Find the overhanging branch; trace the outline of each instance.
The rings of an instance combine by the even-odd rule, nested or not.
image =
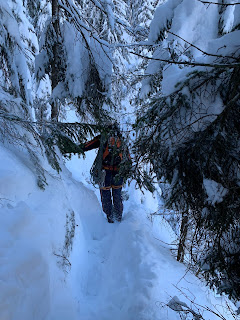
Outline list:
[[[176,34],[170,31],[167,32],[171,34],[176,37],[177,37],[196,49],[203,53],[204,55],[211,56],[219,58],[225,58],[234,59],[238,61],[239,61],[239,58],[238,58],[231,56],[227,56],[227,55],[225,56],[216,54],[212,54],[205,51],[193,44],[189,42],[183,38]]]
[[[240,2],[232,3],[225,4],[216,2],[212,2],[208,1],[198,0],[198,1],[203,3],[206,4],[212,4],[224,6],[228,6],[239,5],[240,3]]]
[[[184,65],[195,66],[199,66],[215,68],[236,68],[240,66],[240,63],[222,64],[212,63],[214,64],[208,63],[203,63],[184,61],[177,61],[164,59],[148,57],[137,53],[135,52],[129,52],[132,54],[140,57],[145,59],[157,61],[165,62],[169,64]]]

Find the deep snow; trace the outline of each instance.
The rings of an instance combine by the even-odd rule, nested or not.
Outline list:
[[[185,296],[200,305],[224,312],[225,303],[223,298],[217,297],[198,279],[188,271],[184,265],[177,262],[171,252],[174,246],[169,244],[176,239],[168,223],[159,216],[150,219],[150,214],[158,209],[158,199],[147,192],[143,195],[132,182],[127,189],[129,200],[125,202],[124,217],[122,223],[108,224],[101,210],[98,192],[89,182],[89,170],[95,154],[94,150],[89,152],[85,160],[75,157],[67,163],[60,175],[56,175],[47,165],[43,164],[49,170],[48,183],[45,192],[36,187],[36,181],[27,157],[22,152],[15,153],[4,147],[0,147],[0,295],[0,320],[76,320],[108,320],[112,319],[127,320],[153,320],[180,319],[179,314],[166,306],[172,297],[176,296],[190,307],[197,310]],[[203,315],[204,319],[218,319],[213,314],[205,311]],[[227,320],[233,318],[229,315],[225,314]],[[76,233],[72,239],[74,228]],[[193,319],[189,316],[184,319]]]

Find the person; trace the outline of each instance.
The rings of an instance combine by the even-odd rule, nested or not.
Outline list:
[[[115,220],[120,222],[122,219],[123,207],[122,194],[123,178],[120,174],[120,164],[127,158],[128,166],[131,161],[130,156],[128,150],[124,144],[124,140],[120,132],[119,126],[116,122],[115,124],[109,125],[107,129],[107,134],[98,135],[90,141],[87,142],[81,146],[83,152],[85,152],[94,149],[99,148],[98,154],[96,159],[99,158],[99,161],[95,161],[94,169],[97,167],[97,162],[100,162],[100,168],[101,174],[101,178],[99,178],[98,183],[100,186],[100,190],[102,206],[103,211],[106,215],[109,223],[114,223]]]

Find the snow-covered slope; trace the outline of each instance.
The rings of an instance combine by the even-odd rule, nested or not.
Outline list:
[[[148,192],[143,196],[132,183],[128,189],[129,199],[125,204],[123,223],[108,224],[102,213],[97,190],[87,183],[89,167],[94,156],[94,152],[90,152],[85,161],[75,158],[67,164],[68,169],[64,168],[60,176],[49,170],[48,185],[44,192],[38,188],[28,159],[0,146],[0,320],[7,320],[96,320],[108,320],[112,319],[127,320],[153,320],[180,319],[179,314],[165,305],[175,296],[198,312],[192,302],[223,312],[223,300],[215,297],[204,285],[173,257],[166,242],[171,242],[174,237],[167,223],[158,216],[151,222],[147,214],[155,211],[158,205],[157,201]],[[204,319],[217,319],[217,316],[205,311],[203,315]],[[183,319],[193,319],[192,315]],[[227,319],[232,319],[228,314]]]

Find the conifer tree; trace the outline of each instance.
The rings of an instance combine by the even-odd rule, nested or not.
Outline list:
[[[66,146],[62,137],[66,137],[67,143],[74,153],[80,151],[68,136],[81,143],[85,136],[93,131],[94,126],[91,127],[87,125],[78,123],[74,124],[61,124],[55,125],[49,121],[46,109],[40,108],[38,101],[45,107],[47,103],[42,94],[38,95],[35,91],[35,55],[38,50],[38,39],[34,27],[31,23],[35,21],[37,30],[41,30],[41,25],[34,20],[34,11],[39,9],[38,5],[31,7],[28,1],[16,0],[18,1],[1,1],[0,12],[1,25],[0,29],[1,41],[0,53],[1,65],[0,71],[2,75],[0,81],[1,100],[0,119],[1,123],[0,130],[0,138],[3,143],[11,144],[22,150],[27,150],[31,159],[36,176],[38,185],[43,189],[47,182],[45,172],[41,164],[45,153],[51,166],[58,171],[60,170],[59,160],[59,156],[55,147],[56,143],[62,151],[66,151]],[[47,11],[42,10],[44,16],[42,20],[46,20]],[[47,2],[40,4],[46,6]]]
[[[37,182],[40,187],[44,187],[46,181],[44,169],[41,166],[41,162],[35,150],[42,145],[41,139],[37,129],[33,126],[34,116],[32,105],[33,99],[32,89],[33,85],[34,55],[37,49],[37,40],[34,34],[34,29],[26,13],[22,0],[13,1],[1,1],[0,12],[0,34],[1,40],[0,53],[1,65],[0,70],[1,74],[0,81],[0,138],[2,143],[9,145],[13,145],[20,150],[27,150],[31,159],[37,179]]]
[[[240,99],[239,93],[240,85],[238,74],[240,69],[239,42],[239,5],[231,6],[231,10],[220,5],[205,4],[200,1],[170,0],[158,7],[150,29],[149,41],[156,47],[146,71],[148,77],[143,81],[141,95],[141,106],[136,124],[137,136],[135,151],[144,162],[149,162],[151,170],[155,173],[159,181],[166,181],[162,186],[166,207],[182,212],[191,226],[188,231],[185,243],[179,242],[188,248],[193,260],[199,267],[210,285],[236,299],[240,297],[239,285],[240,280],[239,267],[240,262],[239,239],[240,222],[239,217],[240,202],[239,173],[239,143],[240,133],[238,124]]]

